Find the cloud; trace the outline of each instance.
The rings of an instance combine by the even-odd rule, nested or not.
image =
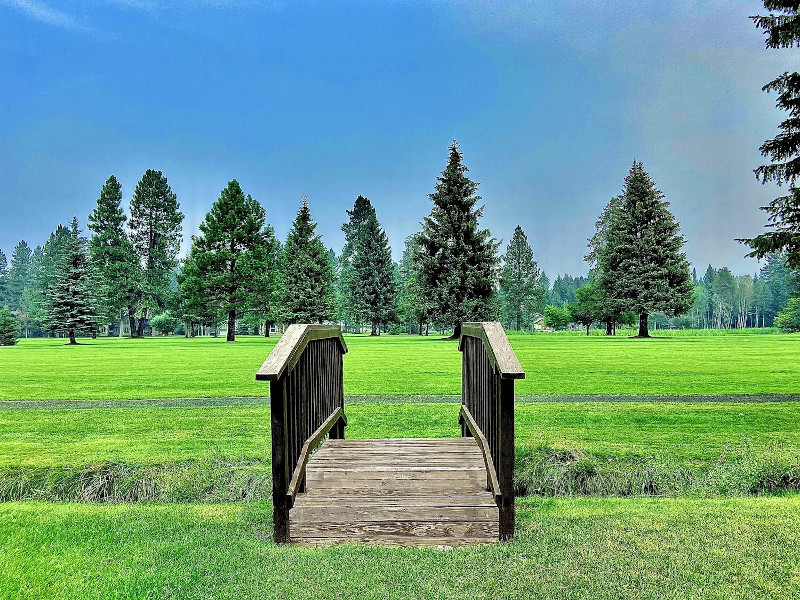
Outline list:
[[[78,23],[72,15],[50,7],[34,0],[0,0],[0,3],[16,8],[34,19],[47,24],[63,28],[80,28]]]

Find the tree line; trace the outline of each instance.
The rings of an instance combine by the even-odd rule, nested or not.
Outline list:
[[[406,238],[401,260],[394,264],[388,238],[368,197],[358,196],[342,227],[346,243],[339,254],[324,247],[304,196],[286,240],[278,240],[262,206],[233,179],[221,192],[191,240],[191,248],[184,260],[178,260],[183,218],[177,198],[163,173],[148,169],[135,187],[126,215],[121,184],[112,174],[102,187],[94,210],[88,217],[89,239],[84,238],[75,217],[68,227],[59,225],[44,245],[32,249],[23,241],[14,248],[9,267],[0,252],[0,302],[9,308],[26,335],[65,335],[74,343],[78,334],[120,334],[127,328],[131,337],[142,337],[147,332],[196,334],[226,325],[227,339],[233,341],[237,332],[269,334],[271,324],[306,322],[338,322],[351,331],[367,326],[373,336],[385,331],[427,334],[431,325],[458,335],[461,321],[499,318],[511,330],[605,322],[610,335],[618,324],[640,320],[640,335],[646,335],[649,314],[684,315],[680,326],[723,327],[768,325],[789,297],[788,269],[780,257],[770,257],[760,276],[734,277],[728,269],[709,269],[701,279],[689,273],[678,228],[662,196],[640,164],[634,162],[621,195],[608,203],[597,222],[595,235],[589,240],[589,277],[560,275],[551,284],[537,264],[524,230],[517,225],[502,256],[499,243],[480,223],[483,208],[456,142],[450,146],[447,164],[429,197],[433,206],[418,232]]]

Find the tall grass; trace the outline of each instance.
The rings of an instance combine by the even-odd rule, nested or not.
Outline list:
[[[660,496],[739,496],[777,494],[800,490],[800,448],[785,444],[773,444],[755,450],[745,438],[740,445],[726,448],[717,461],[692,467],[667,456],[660,455],[616,457],[601,457],[577,450],[557,450],[547,447],[518,449],[515,482],[516,492],[520,495],[552,497],[579,496],[618,496],[627,497]]]

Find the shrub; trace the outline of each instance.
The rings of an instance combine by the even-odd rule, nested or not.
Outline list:
[[[12,346],[17,343],[19,335],[19,325],[15,318],[11,314],[7,307],[0,312],[0,346]]]
[[[150,324],[154,331],[155,331],[162,335],[169,335],[173,333],[177,327],[178,323],[177,319],[168,312],[165,312],[154,316],[150,320]]]
[[[556,306],[549,305],[545,307],[544,314],[544,323],[545,327],[558,330],[566,328],[571,321],[571,315],[568,309],[556,307]]]
[[[774,320],[774,324],[783,331],[791,333],[800,331],[800,298],[790,298],[787,305],[777,314]]]

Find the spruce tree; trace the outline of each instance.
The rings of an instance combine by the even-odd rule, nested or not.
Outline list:
[[[381,228],[373,209],[361,227],[352,257],[353,286],[352,291],[354,314],[359,322],[367,321],[371,323],[371,335],[380,335],[380,327],[390,319],[394,313],[396,298],[396,284],[391,252],[385,231]]]
[[[338,315],[346,324],[361,325],[359,320],[365,318],[356,309],[358,290],[357,292],[358,281],[353,266],[353,262],[356,250],[361,238],[364,227],[370,217],[376,216],[376,212],[369,199],[359,195],[356,199],[352,210],[347,210],[348,222],[341,225],[345,236],[345,242],[341,255],[338,259],[337,298]]]
[[[122,188],[115,176],[111,175],[102,187],[96,208],[88,217],[88,228],[94,232],[89,241],[89,254],[100,280],[102,301],[100,309],[106,322],[119,319],[123,311],[135,301],[139,287],[141,272],[141,265],[132,243],[125,230],[126,216],[121,206],[122,198]],[[120,336],[122,332],[122,324],[120,320]],[[134,323],[129,323],[133,332]]]
[[[534,258],[532,249],[522,228],[517,224],[505,254],[502,258],[502,267],[500,279],[500,295],[504,319],[517,330],[521,330],[524,325],[530,324],[532,316],[536,311],[545,292],[540,286],[540,271]]]
[[[1,249],[0,252],[0,307],[4,307],[7,303],[7,287],[8,265],[6,256]]]
[[[91,265],[87,253],[85,239],[81,237],[77,219],[73,218],[70,228],[70,239],[62,260],[56,282],[46,299],[47,307],[47,326],[52,332],[68,333],[70,345],[76,344],[76,332],[95,330],[98,322],[94,292],[96,281],[91,271]]]
[[[0,310],[0,346],[12,346],[17,343],[19,336],[19,325],[15,318],[11,314],[7,307]]]
[[[624,315],[624,303],[615,300],[608,292],[610,286],[604,284],[604,273],[599,258],[607,244],[609,228],[616,217],[622,203],[622,196],[610,198],[595,224],[595,233],[588,241],[589,253],[583,258],[590,264],[590,279],[597,284],[588,292],[584,292],[587,298],[591,298],[597,319],[606,322],[606,336],[614,335],[616,331],[616,324],[627,320]]]
[[[779,185],[785,183],[789,184],[788,193],[777,198],[761,209],[769,214],[767,227],[773,230],[755,237],[738,240],[749,245],[752,249],[748,256],[762,258],[772,252],[784,250],[787,254],[787,263],[790,268],[800,269],[800,189],[795,185],[800,172],[800,72],[786,72],[764,86],[762,91],[778,93],[777,107],[788,112],[788,117],[779,125],[780,133],[774,138],[763,143],[760,148],[762,154],[773,162],[758,167],[755,171],[756,177],[763,183],[773,181]],[[789,0],[765,0],[764,4],[767,9],[779,13],[751,17],[758,28],[762,29],[766,36],[766,48],[771,49],[794,48],[800,46],[800,2]]]
[[[21,240],[14,248],[10,261],[9,271],[7,277],[7,303],[12,311],[18,309],[20,301],[26,288],[33,284],[33,278],[31,261],[32,257],[32,252],[30,247],[25,240]]]
[[[487,229],[479,229],[479,221],[483,214],[483,208],[475,206],[481,198],[476,195],[478,185],[466,176],[468,169],[463,163],[463,156],[455,139],[450,146],[448,164],[437,180],[435,191],[428,196],[434,205],[430,215],[424,219],[419,239],[421,247],[419,273],[424,294],[430,298],[435,308],[433,317],[435,321],[454,325],[453,338],[460,337],[462,321],[487,320],[494,316],[493,298],[497,276],[498,259],[497,254],[498,244]]]
[[[599,252],[598,261],[603,277],[604,292],[617,303],[622,310],[635,312],[639,317],[639,337],[648,337],[648,315],[659,310],[672,317],[688,311],[692,304],[692,287],[686,255],[682,250],[684,239],[680,233],[680,228],[663,197],[640,162],[634,162],[626,178],[620,204],[608,228],[605,245]]]
[[[304,195],[301,205],[287,238],[284,248],[283,314],[287,323],[320,323],[335,318],[335,301],[333,287],[334,274],[328,252],[322,243],[320,236],[315,233],[316,225],[312,220],[307,200]]]
[[[421,249],[419,241],[419,232],[406,237],[403,254],[398,269],[399,284],[398,303],[399,317],[405,321],[417,325],[419,335],[427,335],[427,329],[434,307],[422,288],[420,273],[419,269],[421,264],[419,256]]]
[[[278,275],[276,271],[267,272],[265,261],[275,252],[276,244],[272,227],[266,225],[266,214],[261,205],[249,195],[245,195],[238,181],[232,179],[199,226],[201,234],[192,238],[192,259],[197,268],[196,286],[192,293],[198,296],[195,301],[217,311],[227,319],[227,341],[235,342],[236,320],[243,311],[255,309],[259,305],[258,296],[270,293],[273,286],[271,282]],[[190,287],[185,285],[184,290],[188,291]]]
[[[178,264],[177,257],[182,237],[182,223],[184,216],[181,212],[177,197],[168,184],[167,178],[159,171],[148,169],[135,188],[130,204],[130,219],[129,224],[130,238],[142,266],[141,284],[138,288],[135,300],[129,307],[129,313],[132,317],[138,308],[142,313],[134,331],[134,322],[131,323],[131,337],[141,337],[150,311],[163,312],[168,299],[172,275]]]

